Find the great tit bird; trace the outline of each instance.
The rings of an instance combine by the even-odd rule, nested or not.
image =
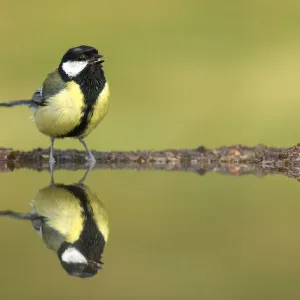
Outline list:
[[[41,237],[48,248],[56,252],[63,267],[69,275],[76,276],[83,278],[94,276],[102,266],[101,258],[108,239],[109,231],[107,212],[103,204],[93,192],[86,186],[82,184],[67,185],[61,184],[54,184],[40,190],[32,202],[33,210],[28,213],[19,213],[11,211],[0,211],[0,216],[6,216],[16,219],[31,220],[33,226]]]
[[[102,63],[104,62],[103,58],[96,49],[90,46],[82,45],[68,50],[62,58],[58,68],[48,75],[42,86],[34,93],[31,100],[23,100],[0,103],[1,106],[29,105],[34,111],[33,119],[40,132],[50,137],[51,141],[50,152],[50,164],[55,162],[53,154],[54,140],[57,138],[64,138],[68,137],[77,138],[83,145],[87,153],[87,160],[90,162],[95,162],[95,158],[89,149],[84,139],[97,126],[107,113],[108,107],[109,89],[108,84],[105,78]]]

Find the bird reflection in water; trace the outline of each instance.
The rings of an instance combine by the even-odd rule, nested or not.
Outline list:
[[[106,210],[103,204],[93,192],[81,180],[79,183],[70,185],[60,184],[55,184],[52,180],[50,185],[40,190],[31,204],[33,209],[27,213],[20,213],[12,211],[0,211],[0,216],[4,216],[21,220],[30,220],[34,228],[41,237],[48,248],[56,252],[63,268],[71,275],[83,278],[94,276],[103,265],[102,256],[109,234],[108,218]]]

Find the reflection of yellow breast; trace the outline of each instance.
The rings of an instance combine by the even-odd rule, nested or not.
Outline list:
[[[78,84],[74,82],[69,82],[64,90],[57,94],[47,100],[47,105],[38,107],[38,108],[34,115],[34,120],[39,130],[44,134],[53,137],[55,137],[66,134],[79,124],[82,114],[82,109],[84,104],[83,99],[84,97]]]
[[[96,128],[97,126],[105,116],[107,112],[108,108],[109,98],[110,91],[109,93],[109,86],[107,82],[106,83],[97,100],[94,106],[93,114],[92,115],[88,124],[88,126],[84,132],[84,133],[80,136],[85,137],[90,134],[92,130]]]
[[[57,186],[53,185],[40,190],[35,199],[33,203],[34,206],[38,215],[46,218],[48,226],[56,230],[63,235],[68,242],[72,243],[78,240],[83,228],[84,220],[82,214],[83,211],[80,205],[80,200],[76,198],[73,194],[61,186]]]
[[[67,242],[73,243],[79,239],[84,227],[84,222],[88,216],[81,205],[80,200],[85,201],[85,198],[80,199],[67,189],[70,186],[58,185],[52,185],[40,190],[33,201],[33,205],[38,215],[45,218],[46,224],[60,233],[64,237]],[[89,211],[89,217],[93,218],[98,228],[107,243],[109,232],[108,215],[103,203],[99,199],[96,194],[91,191],[87,186],[82,185],[77,187],[77,189],[81,190],[86,196],[88,203],[91,208]]]

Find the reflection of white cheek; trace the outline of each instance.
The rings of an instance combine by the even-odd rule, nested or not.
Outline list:
[[[70,77],[74,77],[76,76],[87,66],[88,62],[86,61],[68,61],[62,64],[62,68],[66,74]]]
[[[67,263],[80,263],[87,264],[87,260],[76,248],[70,247],[63,252],[62,257],[62,261],[66,262]]]

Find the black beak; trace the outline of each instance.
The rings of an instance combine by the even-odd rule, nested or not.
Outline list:
[[[97,54],[95,55],[94,56],[90,62],[90,63],[95,64],[102,63],[104,62],[103,57],[103,55]]]
[[[94,269],[98,270],[102,269],[102,267],[103,263],[101,262],[99,263],[94,261],[90,261],[88,262],[90,266]]]

